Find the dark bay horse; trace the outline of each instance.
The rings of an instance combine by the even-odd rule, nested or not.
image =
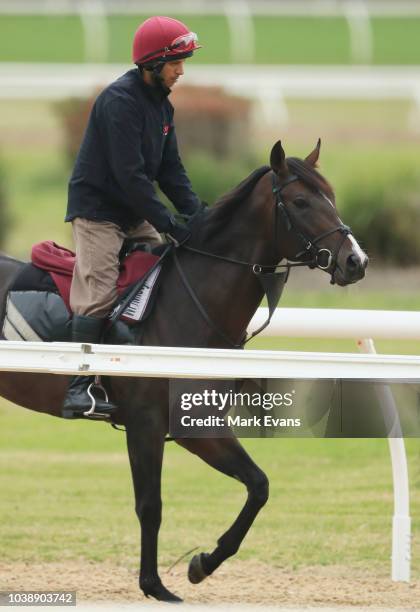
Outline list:
[[[209,253],[205,255],[181,247],[177,250],[178,268],[174,258],[169,258],[164,265],[159,297],[153,313],[144,324],[142,339],[143,345],[228,348],[242,343],[245,331],[263,296],[254,264],[262,271],[266,266],[270,269],[283,259],[305,262],[312,267],[319,267],[329,274],[332,282],[342,286],[359,281],[364,275],[368,259],[347,227],[343,225],[337,214],[333,189],[315,169],[319,154],[320,142],[306,159],[286,158],[281,143],[277,142],[271,151],[270,166],[256,170],[235,189],[224,197],[194,224],[192,238],[187,246]],[[119,406],[116,422],[124,425],[134,486],[136,509],[141,528],[140,587],[146,595],[164,601],[181,601],[178,597],[166,589],[159,577],[157,559],[158,534],[161,521],[161,470],[165,437],[168,431],[168,381],[157,379],[143,379],[115,377],[104,381],[114,402]],[[248,491],[247,501],[230,528],[221,536],[213,552],[194,556],[189,566],[189,579],[196,583],[215,571],[225,559],[235,554],[259,511],[268,499],[268,479],[234,437],[224,438],[178,439],[178,443],[219,471],[242,482]],[[20,373],[0,373],[0,394],[12,402],[33,410],[59,416],[68,378],[63,376]],[[0,256],[0,299],[3,307],[8,286],[23,264],[11,258]],[[196,298],[212,324],[203,315],[180,276],[180,269],[188,280]]]

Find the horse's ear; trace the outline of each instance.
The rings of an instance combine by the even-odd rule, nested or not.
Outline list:
[[[285,153],[281,144],[280,140],[276,142],[271,151],[270,158],[270,165],[273,170],[279,175],[288,175],[288,170],[287,165],[285,159]]]
[[[319,138],[316,146],[314,150],[306,157],[305,161],[311,165],[311,166],[316,167],[319,156],[320,149],[321,143],[321,139]]]

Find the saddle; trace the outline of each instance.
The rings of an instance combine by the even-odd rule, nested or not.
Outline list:
[[[5,315],[2,332],[6,340],[48,341],[70,341],[72,312],[70,306],[70,289],[76,257],[74,252],[51,241],[46,241],[32,246],[31,262],[27,263],[15,279],[8,292]],[[152,310],[157,294],[160,282],[161,258],[161,246],[152,253],[148,245],[127,241],[123,246],[120,255],[120,273],[117,285],[118,299],[109,317],[114,322],[120,318],[129,325],[137,324],[145,320]],[[116,342],[115,338],[106,341]],[[132,296],[134,286],[136,290]]]

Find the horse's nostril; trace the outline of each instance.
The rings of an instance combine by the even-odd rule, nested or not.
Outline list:
[[[365,274],[365,270],[368,263],[368,259],[367,256],[360,258],[356,254],[352,253],[352,254],[348,256],[347,261],[347,269],[346,267],[348,277],[352,279],[358,279],[363,278]]]
[[[359,258],[357,258],[354,254],[350,254],[347,260],[347,267],[350,271],[354,271],[355,270],[360,266],[361,262]]]

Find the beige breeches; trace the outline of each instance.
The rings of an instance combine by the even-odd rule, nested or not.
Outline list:
[[[117,292],[116,288],[119,272],[119,253],[125,238],[134,238],[147,243],[154,247],[162,243],[162,238],[155,228],[146,221],[140,224],[126,233],[114,223],[105,221],[93,221],[82,218],[75,218],[72,222],[73,235],[76,251],[76,262],[70,295],[70,305],[74,314],[101,318],[105,318],[112,308],[117,298]]]

